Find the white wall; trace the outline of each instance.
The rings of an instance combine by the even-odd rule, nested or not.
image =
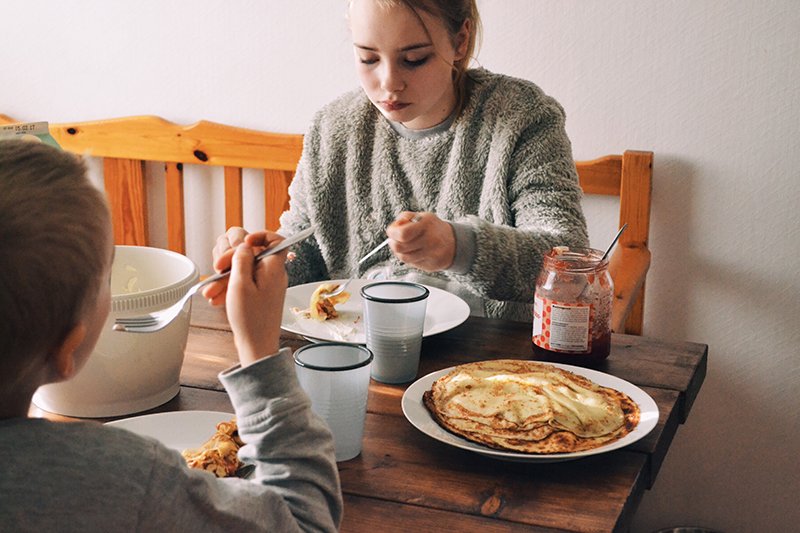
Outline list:
[[[699,524],[727,531],[790,531],[800,523],[796,502],[800,487],[800,470],[795,456],[800,448],[800,332],[800,231],[798,177],[800,166],[800,4],[794,0],[749,1],[561,0],[481,0],[486,35],[479,60],[486,68],[533,80],[564,104],[576,159],[629,149],[652,149],[656,154],[651,240],[653,264],[648,283],[646,335],[710,344],[708,376],[689,420],[680,429],[653,490],[646,494],[634,523],[636,532],[679,524]],[[282,1],[142,0],[122,6],[121,2],[19,0],[0,3],[3,44],[0,48],[0,112],[20,119],[60,122],[152,113],[182,124],[204,119],[267,130],[303,132],[315,109],[355,84],[342,1],[286,0]],[[593,245],[603,248],[613,233],[613,204],[588,203]],[[190,243],[190,256],[205,263],[210,235],[196,235]],[[199,221],[222,215],[200,211],[190,215]]]

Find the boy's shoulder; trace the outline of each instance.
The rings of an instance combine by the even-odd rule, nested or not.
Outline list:
[[[62,469],[77,469],[91,464],[91,468],[99,471],[108,468],[125,469],[132,458],[137,458],[137,462],[150,468],[158,444],[155,440],[145,439],[131,432],[93,422],[57,422],[41,419],[17,419],[4,421],[0,426],[0,454],[13,458],[22,471],[25,462],[31,469],[43,464]]]
[[[165,451],[155,440],[146,439],[127,431],[93,422],[55,422],[39,419],[0,420],[0,453],[6,458],[0,482],[0,517],[15,514],[28,517],[28,527],[32,530],[46,531],[63,529],[108,531],[133,530],[140,519],[142,510],[152,505],[152,495],[166,488],[154,485],[154,474],[161,465],[160,479],[176,479],[180,456],[169,461],[163,460]],[[42,509],[42,501],[48,504]]]

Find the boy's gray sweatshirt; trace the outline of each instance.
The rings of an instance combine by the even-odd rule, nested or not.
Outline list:
[[[244,368],[236,367],[219,375],[234,405],[241,436],[247,445],[239,451],[243,461],[257,465],[252,479],[218,479],[209,473],[189,469],[178,451],[168,449],[155,440],[94,422],[54,422],[41,419],[19,418],[0,420],[0,531],[103,531],[107,532],[148,531],[170,532],[297,531],[335,531],[342,517],[342,500],[331,435],[325,424],[310,409],[310,402],[298,384],[290,351],[284,348],[280,354]],[[216,428],[208,427],[210,437]]]

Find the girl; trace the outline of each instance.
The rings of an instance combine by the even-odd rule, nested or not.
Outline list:
[[[587,245],[586,223],[580,205],[581,194],[561,106],[532,83],[480,69],[468,69],[481,25],[475,0],[350,0],[348,13],[360,89],[345,94],[318,111],[305,138],[303,154],[290,190],[290,209],[281,216],[281,233],[292,234],[314,223],[318,227],[314,238],[297,247],[297,257],[289,266],[290,284],[353,277],[405,279],[443,288],[464,298],[474,315],[530,321],[535,280],[545,252],[557,245],[579,247]],[[214,251],[216,269],[229,266],[231,248],[247,237],[243,228],[232,228],[219,239]],[[387,236],[391,247],[359,266],[358,260]],[[216,304],[224,299],[224,284],[207,286],[204,295]]]

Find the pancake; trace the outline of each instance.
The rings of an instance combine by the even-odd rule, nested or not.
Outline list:
[[[435,381],[423,397],[423,402],[437,423],[448,431],[472,441],[495,449],[534,454],[568,453],[589,450],[617,440],[631,432],[638,424],[640,413],[638,405],[627,395],[617,390],[601,386],[584,377],[548,364],[521,360],[494,360],[459,365]]]
[[[199,449],[188,449],[181,452],[187,464],[191,468],[208,471],[219,477],[232,477],[242,465],[238,457],[238,450],[243,444],[239,436],[237,423],[235,419],[228,422],[221,422],[217,424],[215,433]]]
[[[322,297],[322,294],[331,293],[339,287],[339,284],[333,283],[322,283],[314,292],[311,297],[308,311],[310,318],[322,321],[338,317],[338,314],[334,305],[348,301],[351,294],[345,291],[333,297],[329,298]]]

